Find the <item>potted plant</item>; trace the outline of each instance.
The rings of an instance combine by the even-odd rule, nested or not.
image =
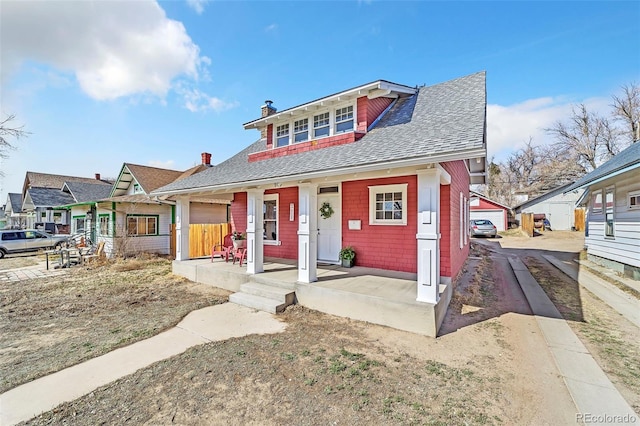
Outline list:
[[[237,231],[234,231],[232,235],[233,244],[235,249],[241,248],[245,248],[246,246],[246,235],[245,233],[241,233]]]
[[[344,267],[345,267],[349,268],[353,266],[356,253],[352,246],[348,246],[343,248],[342,248],[339,253],[339,257],[341,260],[343,268]]]

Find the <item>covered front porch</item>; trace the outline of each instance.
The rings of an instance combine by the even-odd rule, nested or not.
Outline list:
[[[316,310],[330,314],[383,325],[398,329],[435,337],[442,322],[451,297],[451,285],[440,284],[439,300],[437,304],[416,301],[417,274],[356,266],[352,268],[343,268],[337,265],[317,263],[317,282],[307,283],[298,281],[298,266],[295,260],[266,257],[263,263],[263,272],[258,274],[248,274],[246,268],[217,258],[212,261],[208,258],[186,260],[173,262],[173,272],[194,281],[238,292],[243,284],[252,282],[287,288],[295,292],[295,303]]]

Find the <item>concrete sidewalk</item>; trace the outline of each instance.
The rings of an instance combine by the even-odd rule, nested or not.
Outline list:
[[[253,334],[265,334],[284,332],[286,325],[270,314],[230,303],[226,303],[201,309],[188,314],[177,326],[158,335],[87,361],[17,387],[0,395],[0,426],[12,425],[27,420],[52,409],[62,403],[74,400],[100,387],[156,362],[179,354],[191,347],[205,343]]]
[[[551,353],[571,395],[577,408],[576,423],[605,424],[618,424],[625,423],[624,419],[633,419],[637,421],[639,417],[614,386],[586,348],[568,325],[554,305],[530,273],[526,266],[517,258],[509,256],[509,261],[534,315]]]
[[[570,262],[562,261],[553,256],[543,255],[544,258],[561,271],[577,282],[621,314],[628,320],[640,328],[640,300],[621,290],[617,287],[594,274],[584,267],[580,267],[574,262]],[[610,279],[615,279],[611,276]]]

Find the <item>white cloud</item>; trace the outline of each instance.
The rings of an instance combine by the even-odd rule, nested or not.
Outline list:
[[[198,15],[202,14],[204,11],[204,7],[208,2],[210,0],[187,0],[187,2],[188,6],[192,8]]]
[[[1,29],[2,43],[0,53],[3,59],[2,83],[26,61],[45,64],[64,71],[73,73],[83,91],[96,100],[106,100],[140,94],[151,95],[163,98],[171,88],[172,80],[179,76],[184,76],[197,81],[209,60],[201,56],[199,47],[191,40],[182,23],[167,18],[165,12],[154,0],[138,0],[129,2],[95,1],[3,2]]]
[[[216,97],[209,96],[208,94],[204,93],[197,89],[185,87],[185,85],[181,85],[177,88],[177,92],[183,97],[185,108],[192,112],[198,112],[210,110],[217,112],[219,112],[234,108],[239,104],[236,102],[226,102]]]
[[[272,24],[271,24],[266,27],[265,28],[265,32],[272,32],[278,29],[278,25],[274,23]]]
[[[552,127],[557,121],[565,121],[570,117],[572,105],[582,102],[592,111],[607,116],[609,100],[602,98],[593,98],[570,103],[566,97],[545,97],[527,100],[517,104],[506,106],[491,104],[487,105],[487,142],[488,158],[490,159],[494,156],[497,161],[502,161],[511,153],[523,147],[531,136],[535,145],[547,144],[553,142],[552,137],[546,133],[545,129]]]

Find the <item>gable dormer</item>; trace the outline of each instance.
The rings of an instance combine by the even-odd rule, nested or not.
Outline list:
[[[267,149],[249,155],[250,162],[354,142],[366,134],[392,105],[398,97],[414,95],[417,89],[381,80],[379,80],[278,112],[272,105],[272,101],[266,101],[261,111],[261,118],[244,124],[244,129],[258,129]]]

